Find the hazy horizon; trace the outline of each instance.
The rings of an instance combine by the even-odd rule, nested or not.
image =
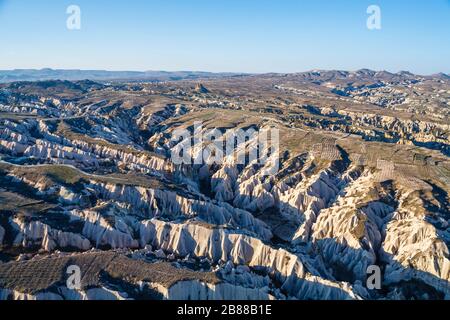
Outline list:
[[[272,71],[266,72],[261,72],[219,71],[191,70],[187,69],[173,70],[153,69],[143,70],[122,70],[100,69],[79,69],[57,68],[44,67],[42,68],[26,68],[4,69],[0,69],[0,72],[29,71],[42,71],[46,70],[57,71],[65,71],[69,72],[73,71],[92,72],[105,72],[118,73],[122,72],[124,73],[128,72],[133,73],[149,73],[153,72],[170,73],[181,73],[185,72],[200,73],[223,74],[232,74],[253,75],[276,74],[291,74],[311,72],[320,71],[330,72],[335,71],[352,72],[356,72],[362,70],[369,70],[375,72],[386,72],[394,74],[404,72],[409,72],[416,75],[421,76],[429,76],[439,74],[449,74],[448,72],[440,71],[434,73],[424,74],[415,73],[409,70],[398,70],[394,71],[390,70],[376,70],[368,68],[363,68],[351,70],[337,69],[315,69],[303,70],[288,72],[276,72]]]

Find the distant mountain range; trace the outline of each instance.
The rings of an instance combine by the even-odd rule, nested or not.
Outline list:
[[[26,69],[4,70],[0,70],[0,83],[23,81],[61,80],[68,80],[72,81],[89,79],[88,80],[106,81],[119,80],[142,81],[167,81],[195,79],[216,78],[232,76],[238,76],[243,74],[231,73],[217,73],[190,71],[164,72],[166,71],[146,71],[142,72],[136,71],[116,71],[94,70],[75,70],[53,69],[45,68],[47,69]]]
[[[178,71],[174,72],[160,71],[121,71],[62,69],[54,69],[47,68],[43,69],[28,69],[0,70],[0,83],[6,83],[22,81],[68,80],[69,81],[89,80],[98,81],[172,81],[181,80],[214,79],[228,77],[250,75],[243,73],[217,73],[197,71]],[[347,79],[351,80],[360,79],[373,79],[384,80],[416,78],[424,76],[415,75],[407,71],[403,71],[396,73],[391,73],[387,71],[375,71],[367,69],[361,69],[353,72],[348,71],[332,70],[314,70],[305,72],[284,74],[278,73],[269,73],[264,76],[285,76],[294,77],[298,80],[323,80]],[[449,80],[450,76],[444,73],[440,73],[425,77],[430,78],[438,78],[444,80]]]

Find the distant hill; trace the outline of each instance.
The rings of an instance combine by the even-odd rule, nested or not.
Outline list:
[[[7,83],[23,81],[45,81],[52,80],[75,81],[85,80],[100,81],[169,81],[186,80],[209,79],[217,79],[227,77],[246,76],[251,76],[253,74],[237,73],[217,73],[197,71],[177,71],[173,72],[161,71],[109,71],[101,70],[51,69],[48,68],[44,69],[28,69],[0,70],[0,83]],[[445,73],[441,73],[428,76],[415,75],[407,71],[403,71],[396,73],[391,73],[387,71],[375,71],[367,69],[361,69],[354,72],[338,70],[315,70],[304,72],[283,74],[281,73],[273,73],[254,75],[253,76],[273,77],[286,77],[292,80],[301,81],[310,81],[323,82],[339,80],[348,81],[374,80],[383,81],[415,80],[421,78],[431,78],[449,81],[449,75]]]
[[[170,72],[160,71],[147,71],[143,72],[133,71],[116,71],[94,70],[74,70],[52,69],[26,69],[4,70],[0,70],[0,83],[14,82],[19,81],[32,81],[55,80],[68,80],[72,81],[89,79],[87,80],[108,81],[118,80],[141,81],[170,81],[190,79],[218,78],[230,76],[237,76],[241,74],[233,73],[213,73],[207,72],[185,71]]]

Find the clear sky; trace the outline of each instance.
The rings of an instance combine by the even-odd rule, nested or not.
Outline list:
[[[450,73],[450,0],[308,0],[109,0],[0,0],[0,69],[52,67],[50,68],[125,70],[181,70],[247,72],[295,72],[316,69],[336,69],[355,70],[361,68],[394,71],[407,70],[421,74],[441,72]],[[66,8],[74,3],[81,8],[81,30],[71,31],[66,28]],[[367,8],[371,3],[381,7],[381,30],[370,30],[366,28]]]

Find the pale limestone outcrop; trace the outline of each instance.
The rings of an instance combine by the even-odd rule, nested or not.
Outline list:
[[[415,190],[401,189],[401,195],[399,199],[399,205],[392,218],[386,226],[386,236],[382,246],[381,255],[383,260],[387,265],[385,275],[387,283],[396,283],[403,280],[412,278],[419,279],[441,291],[450,296],[450,259],[449,249],[447,245],[450,241],[450,235],[447,230],[439,230],[427,220],[427,216],[431,214],[426,210],[424,201],[419,197],[420,193]]]
[[[212,284],[196,281],[181,281],[168,288],[160,287],[158,291],[163,295],[164,299],[173,300],[273,300],[274,298],[270,293],[264,290],[264,288],[247,288],[226,283]]]
[[[55,292],[44,291],[31,294],[29,293],[24,293],[14,290],[0,289],[0,300],[9,300],[7,299],[26,301],[47,301],[70,300],[105,300],[109,301],[118,300],[127,300],[126,294],[103,287],[94,288],[83,290],[70,290],[66,287],[57,287]]]
[[[265,240],[270,239],[272,235],[268,227],[261,221],[255,218],[249,212],[235,208],[226,203],[220,202],[216,204],[206,201],[192,199],[181,196],[174,192],[166,190],[152,189],[130,186],[125,186],[102,183],[98,183],[91,181],[90,187],[98,193],[100,197],[106,200],[114,200],[130,204],[136,213],[146,218],[159,217],[168,217],[172,219],[182,217],[189,218],[198,217],[206,222],[218,225],[225,225],[227,224],[248,230],[255,233]]]
[[[114,249],[119,248],[139,248],[139,242],[133,238],[133,231],[124,220],[124,219],[119,216],[110,215],[108,219],[102,216],[101,212],[88,210],[73,210],[68,213],[72,221],[80,221],[84,222],[82,234],[98,247],[110,245],[109,246]],[[112,217],[113,222],[110,221]]]
[[[337,299],[358,298],[357,294],[352,291],[351,286],[345,283],[335,283],[310,274],[306,270],[299,257],[283,249],[276,249],[264,244],[261,240],[247,236],[243,234],[230,233],[220,229],[209,228],[193,224],[175,224],[152,219],[141,223],[140,236],[141,246],[147,244],[181,256],[192,255],[198,257],[205,257],[213,261],[230,261],[236,264],[267,268],[275,271],[279,280],[283,283],[282,288],[287,291],[293,296],[303,299],[317,299],[324,296]]]
[[[85,251],[90,249],[91,247],[90,241],[84,237],[78,234],[70,232],[65,232],[51,228],[47,225],[39,221],[26,222],[16,218],[10,222],[13,228],[18,232],[13,242],[14,245],[21,245],[24,247],[30,247],[35,245],[39,246],[44,250],[50,252],[58,248],[77,248]]]
[[[314,245],[317,251],[328,265],[338,265],[343,269],[350,273],[352,278],[362,281],[366,279],[368,266],[376,264],[377,258],[377,253],[381,245],[382,237],[380,230],[387,216],[393,212],[393,208],[379,201],[369,202],[366,206],[361,206],[367,194],[373,191],[373,182],[371,175],[367,174],[349,185],[344,191],[342,196],[338,198],[334,205],[329,208],[322,210],[312,228],[311,241]]]
[[[308,240],[311,227],[316,220],[320,210],[326,208],[331,201],[335,199],[339,191],[337,186],[337,182],[330,172],[322,171],[320,173],[302,181],[293,188],[286,191],[280,195],[280,209],[283,213],[300,217],[300,226],[293,238],[297,242],[301,241],[305,242]]]
[[[367,126],[374,126],[389,131],[394,132],[400,136],[420,142],[434,142],[446,144],[449,142],[448,137],[443,136],[441,133],[448,132],[450,125],[418,120],[401,119],[391,116],[362,113],[357,113],[346,110],[341,110],[337,112],[343,116],[348,117],[352,120],[354,125]]]
[[[56,301],[63,300],[63,297],[55,293],[49,292],[45,292],[33,294],[23,293],[15,290],[1,289],[0,290],[0,300],[7,300],[32,301]]]
[[[54,143],[45,141],[43,140],[37,139],[34,145],[27,147],[23,152],[24,156],[28,156],[33,157],[40,159],[49,159],[53,158],[73,160],[75,162],[80,163],[88,167],[98,167],[99,165],[98,161],[95,155],[72,147],[65,146],[61,146]]]

